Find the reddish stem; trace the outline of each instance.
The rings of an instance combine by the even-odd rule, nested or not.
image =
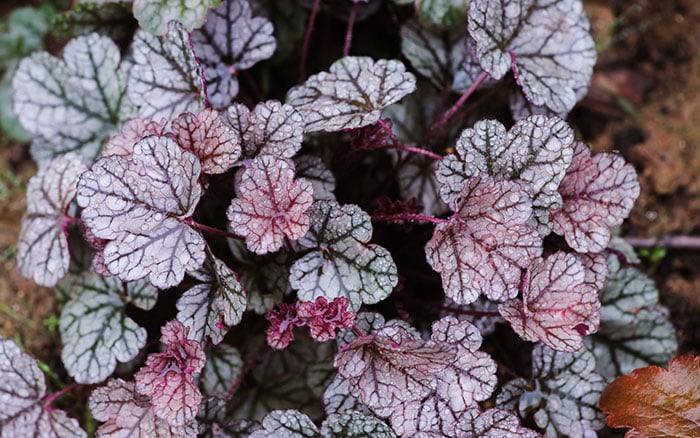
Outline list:
[[[450,221],[449,220],[436,218],[431,216],[427,216],[418,214],[408,213],[400,213],[398,214],[377,214],[372,216],[372,220],[377,220],[389,222],[418,221],[423,221],[438,224]]]
[[[376,122],[379,125],[392,142],[392,147],[398,150],[403,150],[414,153],[422,155],[437,160],[441,160],[443,157],[428,150],[411,146],[401,144],[391,129],[384,120],[380,119]]]
[[[316,16],[320,7],[320,0],[314,0],[314,1],[307,26],[303,44],[300,62],[299,73],[299,83],[305,81],[306,77],[305,66],[307,57],[311,34],[315,23]]]
[[[248,361],[245,363],[243,368],[232,384],[227,391],[224,397],[224,400],[228,401],[231,399],[242,383],[245,377],[250,371],[255,363],[259,360],[264,348],[268,344],[263,343]]]
[[[481,84],[485,80],[488,78],[488,74],[486,72],[482,72],[476,80],[471,86],[458,100],[443,116],[439,122],[430,129],[428,135],[425,137],[430,138],[434,134],[439,131],[442,126],[455,114],[464,103],[475,91]]]
[[[44,408],[49,412],[53,410],[53,408],[51,405],[56,399],[67,393],[80,386],[79,384],[74,382],[66,387],[54,393],[45,396],[42,400],[44,404]]]
[[[484,311],[470,310],[453,307],[450,306],[433,304],[433,307],[442,310],[457,314],[480,317],[500,317],[500,314],[497,312]]]
[[[348,23],[346,31],[345,40],[343,51],[343,55],[344,57],[348,56],[352,40],[352,36],[354,24],[359,6],[359,3],[356,1],[354,1],[350,13],[348,20]]]
[[[195,221],[191,218],[186,218],[183,222],[188,225],[192,227],[201,231],[225,237],[237,239],[241,239],[241,236],[235,234],[230,232],[207,226],[208,225],[201,224]]]
[[[355,334],[359,337],[361,338],[366,336],[366,335],[360,328],[353,324],[352,329]]]

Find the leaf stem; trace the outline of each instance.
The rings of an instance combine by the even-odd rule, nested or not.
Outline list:
[[[255,352],[251,357],[244,365],[244,366],[239,374],[233,382],[227,391],[224,397],[224,400],[229,401],[233,396],[236,392],[242,383],[245,376],[249,373],[252,368],[258,361],[262,353],[264,348],[268,344],[263,343]]]
[[[428,150],[411,146],[405,145],[400,143],[398,139],[391,129],[384,120],[380,119],[376,122],[390,139],[392,143],[392,147],[399,150],[403,150],[414,153],[422,155],[436,160],[441,160],[443,157]]]
[[[53,410],[52,404],[54,400],[71,391],[81,385],[74,382],[66,387],[54,393],[45,396],[42,400],[44,404],[44,408],[49,412]]]
[[[361,338],[366,336],[366,335],[357,325],[353,324],[352,329],[355,334],[359,337]]]
[[[429,138],[434,134],[441,129],[444,124],[455,114],[464,103],[476,90],[480,86],[482,82],[488,78],[488,74],[486,72],[482,72],[476,80],[471,86],[458,100],[453,106],[448,109],[439,122],[432,127],[426,137]]]
[[[300,61],[299,72],[299,82],[301,83],[305,81],[306,77],[305,65],[306,63],[311,34],[313,29],[317,13],[320,7],[320,0],[315,0],[310,14],[304,39]]]
[[[453,313],[462,315],[480,317],[500,317],[500,314],[498,312],[484,311],[471,310],[439,304],[433,304],[431,305],[437,309],[442,310]]]
[[[406,221],[412,222],[415,221],[422,221],[429,222],[434,224],[438,224],[450,221],[447,219],[442,219],[424,215],[419,214],[407,213],[400,213],[398,214],[376,214],[372,216],[373,221],[374,220],[384,221],[388,222],[399,223]]]
[[[633,237],[629,236],[624,238],[631,246],[639,248],[650,248],[685,249],[696,250],[700,249],[700,236],[674,235],[666,235],[658,238],[648,237]]]
[[[188,225],[192,227],[201,231],[225,237],[232,238],[240,240],[242,237],[233,233],[215,228],[207,226],[208,225],[201,224],[195,221],[190,217],[184,220],[183,222]]]
[[[359,6],[359,1],[354,1],[352,6],[348,20],[343,51],[343,57],[349,56],[349,52],[352,40],[353,29],[356,16]]]

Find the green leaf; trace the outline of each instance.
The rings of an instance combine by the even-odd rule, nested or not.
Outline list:
[[[222,0],[134,0],[133,9],[134,14],[142,28],[149,32],[159,35],[167,33],[168,23],[172,20],[176,20],[182,23],[183,27],[189,31],[201,26],[204,22],[208,9],[218,6]]]
[[[244,364],[240,354],[236,348],[226,344],[220,344],[207,352],[207,361],[205,366],[201,373],[200,382],[200,386],[204,394],[211,396],[224,396],[233,383],[239,376],[243,369]]]
[[[126,3],[114,2],[101,2],[99,3],[78,3],[70,10],[59,14],[53,21],[53,33],[60,37],[70,38],[95,32],[109,37],[116,42],[128,43],[138,26],[132,15],[130,5]]]

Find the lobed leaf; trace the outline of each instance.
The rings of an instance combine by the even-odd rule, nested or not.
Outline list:
[[[361,411],[367,413],[371,412],[356,397],[349,393],[349,381],[341,376],[340,374],[336,374],[323,392],[323,402],[326,414],[340,414],[348,412],[352,412]]]
[[[36,362],[30,355],[23,353],[14,341],[10,340],[0,339],[0,431],[3,437],[36,436],[51,436],[65,438],[88,436],[80,427],[77,420],[68,417],[64,411],[46,407],[44,400],[46,385],[43,374]]]
[[[282,248],[285,238],[296,240],[302,238],[309,229],[310,223],[309,217],[306,213],[313,201],[313,189],[310,182],[303,179],[294,179],[294,167],[289,161],[269,155],[262,155],[253,160],[243,173],[237,188],[238,197],[233,199],[227,210],[227,216],[231,231],[245,237],[247,248],[257,254],[263,254],[276,251]]]
[[[560,351],[574,351],[582,348],[584,335],[594,332],[598,329],[600,318],[600,305],[596,288],[586,282],[586,271],[580,260],[573,254],[560,251],[544,259],[534,260],[528,269],[521,300],[515,299],[499,304],[498,311],[520,337],[531,342],[542,342],[552,349]]]
[[[139,108],[138,113],[140,118],[157,120],[161,118],[172,119],[184,112],[197,112],[204,107],[205,89],[201,68],[196,56],[191,47],[189,35],[179,22],[171,22],[165,35],[157,37],[142,30],[138,31],[131,46],[132,64],[128,79],[127,96],[132,103]]]
[[[265,416],[262,421],[263,429],[253,432],[249,438],[305,438],[303,437],[313,438],[318,437],[318,429],[310,418],[306,415],[296,410],[274,410]]]
[[[243,370],[244,364],[240,354],[236,348],[226,344],[220,344],[207,352],[206,364],[203,369],[200,378],[200,386],[204,394],[211,396],[225,396],[232,384],[241,374]]]
[[[398,101],[415,90],[415,76],[405,71],[405,67],[401,62],[394,60],[381,60],[375,61],[368,57],[359,57],[347,56],[333,63],[328,72],[322,72],[308,78],[303,85],[292,88],[287,94],[287,102],[300,112],[306,124],[304,132],[313,132],[322,131],[331,132],[362,127],[375,123],[380,118],[382,109]]]
[[[466,433],[468,438],[537,438],[541,436],[532,430],[522,427],[516,415],[508,411],[496,408],[492,408],[482,412],[477,409],[472,410],[465,416],[464,423],[460,425],[461,432]]]
[[[633,166],[626,163],[621,155],[610,153],[600,153],[593,156],[587,146],[580,142],[574,142],[574,156],[565,176],[560,185],[559,190],[564,202],[562,207],[551,213],[552,228],[555,233],[562,235],[573,249],[580,253],[602,252],[611,240],[610,227],[618,226],[629,214],[640,191],[636,173]]]
[[[186,2],[178,0],[134,0],[133,5],[133,13],[142,28],[151,33],[158,35],[165,34],[168,30],[168,25],[172,20],[176,20],[181,23],[186,30],[190,31],[201,26],[204,22],[208,9],[218,6],[222,0],[190,0]]]
[[[65,213],[76,194],[78,178],[86,168],[80,156],[75,153],[68,153],[53,160],[30,179],[27,188],[27,207],[22,219],[22,225],[17,244],[17,265],[20,273],[27,278],[31,278],[37,283],[44,286],[54,286],[68,271],[71,257],[68,248],[68,243],[64,228],[69,219]]]
[[[600,407],[608,414],[607,424],[612,427],[627,427],[632,429],[627,432],[626,437],[641,436],[697,436],[700,432],[700,356],[684,355],[673,358],[668,366],[668,370],[655,366],[650,366],[635,370],[630,374],[618,378],[605,388],[600,398]]]
[[[335,201],[316,201],[308,211],[311,227],[307,235],[299,241],[300,246],[312,250],[292,264],[289,280],[291,287],[298,290],[298,299],[302,301],[314,301],[319,295],[331,300],[337,297],[346,297],[350,303],[350,310],[356,311],[363,304],[373,304],[386,298],[392,291],[398,280],[396,266],[387,250],[378,245],[369,243],[372,233],[372,227],[369,215],[353,204],[341,206]]]
[[[388,425],[375,417],[369,416],[357,411],[350,411],[343,414],[332,414],[328,416],[322,425],[320,433],[322,437],[329,438],[360,438],[364,437],[383,438],[395,438],[396,436]]]
[[[336,184],[335,178],[333,174],[326,166],[322,159],[313,155],[302,155],[295,158],[294,162],[295,164],[297,175],[311,182],[313,188],[314,200],[335,200],[334,192]]]
[[[477,57],[482,68],[493,78],[500,79],[511,68],[527,99],[538,105],[545,105],[557,113],[565,113],[571,110],[577,101],[585,94],[592,75],[596,57],[595,45],[590,32],[590,25],[580,0],[549,1],[543,0],[475,0],[470,3],[468,14],[468,31],[476,43]]]
[[[144,138],[152,135],[161,136],[166,135],[166,126],[169,120],[163,119],[156,121],[145,119],[135,118],[125,122],[122,126],[119,134],[108,138],[101,153],[102,158],[112,155],[117,155],[129,158],[133,152],[134,145]]]
[[[72,9],[58,14],[53,20],[51,24],[53,34],[61,38],[71,38],[95,32],[108,37],[119,44],[130,40],[138,24],[132,14],[131,4],[115,1],[107,1],[105,2],[80,2],[72,5]]]
[[[447,27],[451,27],[463,22],[464,16],[470,0],[408,0],[413,1],[419,17],[423,22],[430,23]],[[395,0],[397,3],[402,2],[406,2],[407,0]]]
[[[82,174],[78,184],[77,201],[83,209],[81,216],[84,223],[96,237],[108,240],[103,252],[105,267],[114,275],[125,281],[131,281],[147,277],[154,286],[163,289],[176,285],[182,281],[185,271],[192,271],[201,266],[205,258],[205,242],[201,234],[184,223],[193,213],[202,191],[198,181],[200,170],[199,160],[192,153],[182,150],[171,138],[152,136],[144,139],[134,146],[133,155],[128,159],[117,156],[105,157],[96,162],[89,171]]]
[[[453,203],[458,217],[437,225],[430,240],[425,247],[427,261],[433,269],[441,274],[445,294],[459,305],[473,303],[482,293],[491,300],[501,301],[512,298],[518,294],[521,277],[521,270],[542,252],[542,239],[531,221],[532,211],[530,197],[519,182],[498,180],[488,176],[478,176],[467,179],[465,187]]]
[[[36,137],[32,150],[33,158],[41,164],[57,156],[73,151],[78,152],[89,162],[93,161],[99,154],[104,139],[122,122],[131,117],[133,109],[124,98],[127,86],[126,69],[120,62],[119,48],[108,38],[94,33],[71,40],[64,48],[62,59],[58,59],[45,52],[38,52],[23,60],[19,65],[13,79],[13,108],[22,126]]]
[[[289,270],[285,265],[287,256],[283,251],[263,256],[258,256],[248,251],[245,247],[245,242],[228,238],[229,247],[235,259],[239,262],[237,270],[240,277],[240,282],[247,294],[248,302],[248,309],[260,314],[264,314],[282,300],[283,295],[288,289]]]
[[[248,0],[224,0],[221,6],[208,12],[205,25],[192,33],[192,43],[198,58],[202,64],[207,84],[207,89],[210,94],[210,102],[217,110],[229,107],[238,93],[238,85],[237,74],[242,70],[249,69],[255,64],[272,56],[276,48],[272,23],[263,17],[253,17]]]

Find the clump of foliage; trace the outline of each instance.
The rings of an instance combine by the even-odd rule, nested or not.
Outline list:
[[[313,1],[265,0],[192,1],[136,0],[130,4],[79,4],[55,21],[63,35],[72,35],[59,57],[39,51],[21,61],[13,78],[13,103],[20,123],[32,135],[31,152],[40,169],[27,188],[27,207],[16,251],[20,273],[42,285],[55,287],[62,305],[59,325],[64,369],[75,384],[49,396],[39,367],[10,340],[0,341],[0,424],[3,434],[85,436],[79,422],[51,404],[70,387],[91,385],[88,406],[100,436],[381,436],[587,436],[605,426],[597,400],[608,382],[639,367],[668,362],[678,345],[653,283],[638,270],[635,252],[611,232],[627,217],[640,191],[635,171],[618,153],[591,153],[564,118],[586,92],[597,54],[580,0]],[[361,26],[388,32],[387,42],[352,30]]]

